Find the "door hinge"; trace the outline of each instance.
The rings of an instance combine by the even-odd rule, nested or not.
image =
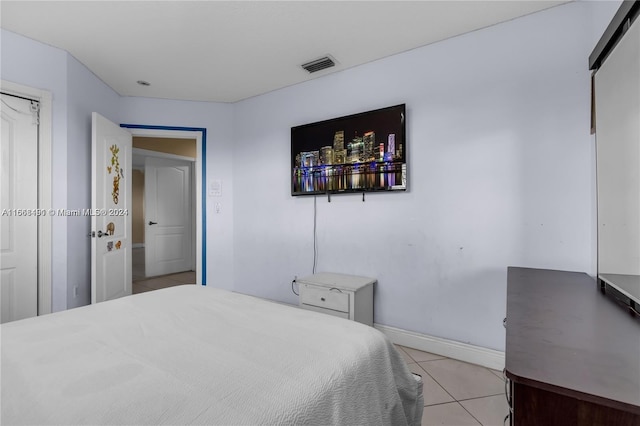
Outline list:
[[[33,117],[33,121],[35,125],[39,125],[39,121],[40,103],[36,101],[32,100],[31,102],[30,109],[32,113]]]

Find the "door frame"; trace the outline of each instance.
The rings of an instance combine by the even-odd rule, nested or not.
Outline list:
[[[196,206],[195,211],[196,219],[195,223],[196,233],[195,237],[196,257],[196,284],[206,285],[207,270],[206,267],[206,185],[203,184],[206,182],[206,128],[165,126],[130,124],[120,124],[121,127],[126,128],[135,136],[195,139],[196,143],[195,176],[195,182]],[[201,193],[201,197],[196,195]]]
[[[0,92],[37,101],[40,105],[38,131],[38,209],[49,211],[52,207],[52,184],[53,180],[52,169],[52,96],[51,92],[0,79]],[[37,315],[51,314],[52,308],[52,219],[51,214],[38,216],[38,232],[37,251],[38,279],[37,288],[38,300]]]

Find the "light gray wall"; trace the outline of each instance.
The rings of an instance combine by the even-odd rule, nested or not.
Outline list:
[[[90,156],[91,150],[91,112],[95,111],[117,123],[128,123],[207,128],[207,168],[209,178],[223,180],[223,197],[215,200],[222,203],[221,213],[215,215],[211,199],[207,201],[208,222],[207,257],[209,284],[228,289],[233,289],[233,216],[231,170],[232,119],[233,107],[228,104],[121,97],[74,58],[66,52],[2,29],[1,37],[2,57],[1,79],[50,91],[53,95],[53,208],[58,209],[90,208],[91,174]],[[87,237],[90,225],[90,217],[53,217],[53,230],[52,311],[58,311],[90,303],[90,241]],[[78,285],[78,298],[73,297],[73,287]]]
[[[67,184],[68,190],[67,203],[68,209],[85,209],[91,207],[91,113],[94,111],[119,124],[119,108],[120,96],[91,72],[71,55],[67,55]],[[67,284],[67,308],[82,306],[91,303],[91,241],[89,237],[91,222],[91,216],[67,217],[67,257],[68,261]],[[78,296],[74,297],[73,288],[78,286]]]
[[[210,285],[296,304],[290,289],[291,278],[311,273],[312,261],[313,198],[289,196],[290,126],[406,102],[410,190],[401,194],[369,194],[364,204],[357,195],[318,199],[319,270],[376,276],[380,281],[376,293],[375,320],[379,323],[502,350],[506,267],[512,265],[565,269],[595,272],[595,203],[593,139],[589,136],[589,76],[586,59],[620,2],[576,2],[234,104],[225,104],[119,97],[66,52],[2,30],[1,78],[53,92],[53,208],[88,208],[90,167],[84,160],[90,151],[84,143],[89,131],[87,119],[94,109],[116,122],[153,125],[207,127],[207,177],[223,181],[223,198],[207,201],[207,280]],[[54,217],[53,308],[59,311],[88,301],[88,283],[81,286],[88,269],[84,223]],[[69,299],[74,284],[79,285],[81,295],[76,301]],[[213,201],[222,202],[221,214],[214,213]]]
[[[90,207],[91,163],[91,112],[95,111],[118,123],[118,112],[119,95],[70,55],[64,51],[2,29],[2,59],[1,78],[5,80],[50,91],[52,95],[52,204],[54,209],[81,209]],[[87,236],[90,225],[90,217],[64,217],[54,216],[52,220],[52,311],[58,311],[84,305],[90,302],[90,241]],[[73,286],[78,286],[78,298],[73,297]]]
[[[406,193],[370,194],[363,203],[360,195],[317,198],[318,270],[371,276],[380,279],[375,294],[375,322],[500,350],[504,349],[504,327],[507,265],[595,272],[593,245],[593,168],[591,139],[589,134],[590,78],[586,59],[606,24],[593,15],[596,8],[587,1],[562,6],[237,103],[235,117],[234,178],[234,211],[235,291],[293,303],[297,301],[290,288],[292,277],[310,274],[313,261],[313,197],[290,197],[290,127],[339,116],[406,102],[410,191]]]
[[[0,29],[1,59],[0,77],[4,80],[52,92],[52,183],[52,208],[57,209],[67,209],[67,82],[67,52],[40,43],[5,30]],[[67,234],[67,219],[62,217],[52,217],[52,307],[53,311],[65,310],[67,306]]]

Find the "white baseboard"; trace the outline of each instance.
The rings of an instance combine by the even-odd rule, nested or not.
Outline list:
[[[143,248],[145,247],[145,243],[133,243],[132,246],[132,248]]]
[[[374,327],[384,333],[393,343],[415,349],[478,365],[497,370],[503,370],[505,363],[505,352],[485,348],[455,341],[421,334],[396,328],[378,324],[374,324]]]

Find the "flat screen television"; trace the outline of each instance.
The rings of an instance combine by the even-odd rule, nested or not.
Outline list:
[[[358,192],[406,190],[407,181],[406,162],[405,104],[389,107],[294,127],[291,128],[291,192],[293,196]]]

